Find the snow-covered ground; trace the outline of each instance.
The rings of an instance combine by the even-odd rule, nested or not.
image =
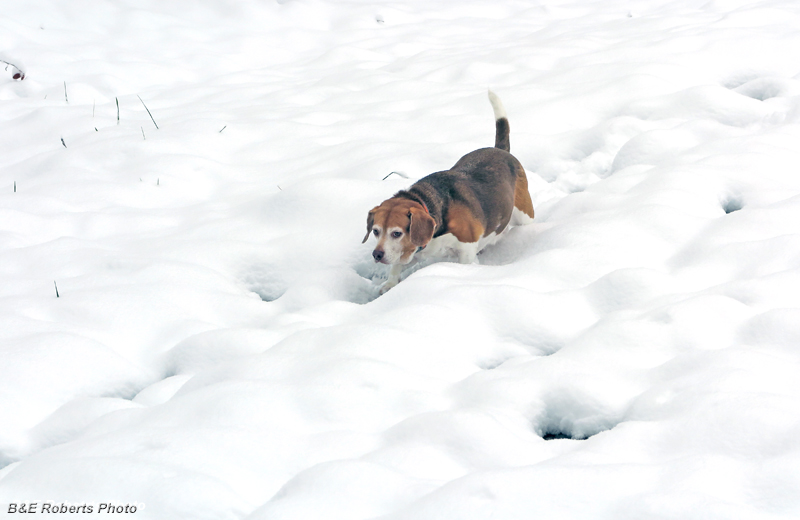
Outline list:
[[[140,519],[787,519],[800,517],[800,8],[796,0],[435,0],[207,0],[6,0],[0,15],[0,57],[26,73],[22,82],[0,68],[0,509],[48,504],[135,506]],[[510,114],[511,148],[528,172],[537,219],[482,253],[477,264],[436,263],[417,270],[382,297],[376,291],[387,273],[371,261],[372,242],[362,243],[367,210],[414,180],[450,166],[465,152],[494,144],[494,127],[486,87],[496,90]]]

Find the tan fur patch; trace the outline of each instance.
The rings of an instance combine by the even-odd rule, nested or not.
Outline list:
[[[515,184],[515,194],[514,203],[515,207],[527,215],[531,218],[534,218],[534,210],[528,189],[528,185],[527,178],[524,171],[520,168],[518,168],[517,177]]]
[[[447,228],[460,242],[469,243],[477,242],[484,233],[484,226],[477,220],[469,209],[465,205],[456,203],[450,206],[447,216]]]

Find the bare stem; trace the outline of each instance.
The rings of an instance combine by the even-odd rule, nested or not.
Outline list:
[[[403,178],[407,179],[408,177],[407,175],[401,172],[396,171],[392,171],[394,172],[391,172],[381,180],[385,180],[393,174],[395,174]]]
[[[18,80],[23,80],[25,77],[25,73],[17,66],[12,63],[8,62],[4,60],[0,60],[0,63],[6,64],[5,70],[8,70],[8,67],[12,67],[12,75],[13,79]]]
[[[145,108],[147,112],[154,124],[157,129],[159,129],[159,128],[152,115],[148,108],[140,96],[137,95],[137,96],[140,100]]]

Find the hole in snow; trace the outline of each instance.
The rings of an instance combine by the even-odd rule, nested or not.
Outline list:
[[[601,425],[597,424],[591,426],[571,424],[569,421],[557,421],[547,424],[544,427],[536,429],[536,433],[541,436],[544,440],[567,439],[576,440],[585,440],[597,434],[610,429],[617,424],[610,423]]]
[[[759,78],[745,83],[733,89],[736,93],[761,101],[765,101],[769,99],[781,96],[785,90],[782,79],[774,78]]]
[[[615,413],[599,402],[587,396],[582,396],[568,390],[552,394],[547,398],[544,410],[536,420],[534,426],[534,431],[545,440],[563,439],[584,440],[604,431],[612,429],[619,423]]]
[[[570,434],[562,432],[547,432],[541,435],[544,440],[565,439],[571,439],[575,440]],[[585,440],[583,439],[577,439],[580,440]]]
[[[721,206],[725,213],[729,214],[735,211],[737,211],[743,208],[743,201],[738,197],[729,197],[721,201]]]
[[[250,290],[256,293],[260,297],[262,301],[269,302],[275,301],[283,295],[285,291],[284,289],[276,287],[275,285],[265,285],[267,286],[255,287],[251,287]]]
[[[276,269],[265,266],[251,267],[243,276],[243,281],[247,289],[257,294],[264,302],[271,302],[276,300],[282,296],[287,290],[286,283],[276,275]]]

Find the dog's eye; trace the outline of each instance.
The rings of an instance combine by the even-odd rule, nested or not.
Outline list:
[[[396,239],[401,237],[402,236],[402,232],[398,231],[395,231],[391,233],[391,236]]]
[[[377,237],[379,234],[379,230],[377,229],[373,229],[373,234]]]

